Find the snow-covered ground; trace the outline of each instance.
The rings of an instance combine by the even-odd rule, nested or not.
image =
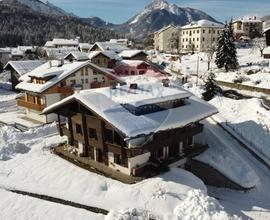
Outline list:
[[[110,217],[123,213],[127,214],[127,211],[134,208],[143,213],[149,213],[162,219],[170,218],[175,219],[187,216],[197,219],[201,218],[208,219],[233,219],[223,209],[216,200],[207,196],[207,191],[203,182],[189,172],[176,168],[163,175],[149,179],[134,185],[128,185],[90,172],[82,169],[52,154],[49,149],[52,146],[64,141],[60,136],[54,135],[55,125],[50,125],[37,129],[33,129],[23,133],[7,127],[2,126],[0,136],[1,141],[0,150],[10,146],[12,154],[7,151],[2,152],[2,159],[0,159],[0,188],[14,189],[47,195],[91,206],[98,207],[112,211],[106,219],[118,219]],[[14,146],[23,145],[29,150],[22,152]],[[6,212],[5,217],[13,214]],[[13,203],[19,203],[19,198]]]
[[[265,158],[265,161],[270,163],[270,120],[269,111],[261,107],[260,100],[256,98],[251,99],[239,100],[235,100],[223,97],[216,96],[210,103],[216,106],[219,110],[219,114],[214,116],[217,121],[223,124],[233,130],[237,134],[245,140],[248,145]]]
[[[251,188],[256,186],[259,180],[255,172],[241,156],[234,151],[232,147],[239,147],[239,144],[234,140],[227,134],[215,123],[210,119],[205,122],[205,128],[202,134],[200,135],[199,140],[202,144],[208,144],[209,149],[202,154],[196,157],[196,159],[210,165],[215,168],[226,176],[230,179],[242,186],[246,188]]]
[[[1,209],[0,216],[0,220],[27,220],[25,219],[42,220],[48,219],[51,220],[63,220],[61,219],[70,220],[78,219],[83,220],[87,220],[91,219],[96,220],[104,220],[105,216],[99,214],[95,214],[82,209],[79,209],[71,207],[36,199],[26,196],[16,194],[0,189],[0,211]]]
[[[18,94],[14,92],[2,89],[0,89],[0,123],[2,122],[9,125],[13,125],[16,123],[23,125],[26,127],[33,127],[41,125],[32,121],[28,120],[25,119],[25,113],[24,109],[17,106],[15,98],[16,98]]]

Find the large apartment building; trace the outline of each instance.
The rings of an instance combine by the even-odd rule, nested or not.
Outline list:
[[[233,28],[235,36],[237,40],[241,38],[239,37],[246,36],[252,39],[256,37],[260,37],[262,35],[263,27],[263,22],[255,17],[251,17],[253,18],[244,18],[238,19],[233,21]]]
[[[217,42],[219,36],[221,32],[224,27],[224,25],[206,20],[200,20],[200,21],[189,23],[191,24],[181,27],[180,44],[179,42],[180,50],[182,53],[189,52],[201,51],[205,51],[215,46]]]
[[[162,52],[172,52],[176,49],[179,52],[184,53],[200,51],[205,51],[210,48],[214,46],[217,42],[218,37],[224,27],[224,25],[206,20],[199,20],[201,21],[193,22],[182,27],[176,27],[173,25],[168,26],[164,28],[159,31],[155,32],[154,39],[154,46],[155,50]],[[178,44],[178,49],[174,46]],[[175,43],[176,40],[179,43]]]

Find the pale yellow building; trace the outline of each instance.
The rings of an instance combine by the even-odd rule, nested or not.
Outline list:
[[[199,52],[208,50],[209,48],[213,48],[217,43],[218,38],[221,32],[224,28],[224,25],[206,20],[201,20],[199,21],[190,23],[189,25],[184,26],[181,28],[180,41],[180,49],[181,53],[192,52]]]
[[[161,52],[172,52],[173,49],[171,43],[172,38],[177,38],[179,35],[179,28],[173,25],[169,25],[154,33],[154,46],[155,50],[157,50]]]

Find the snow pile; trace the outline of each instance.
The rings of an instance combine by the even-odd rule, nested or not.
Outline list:
[[[12,133],[10,129],[8,127],[4,127],[0,129],[0,161],[3,160],[3,161],[8,160],[15,156],[17,154],[23,154],[28,152],[29,150],[29,148],[24,145],[17,140],[9,140],[9,138],[7,136],[8,133]]]
[[[188,192],[187,196],[181,204],[174,210],[174,214],[178,217],[177,219],[185,220],[196,219],[205,219],[218,220],[223,219],[221,220],[226,220],[241,219],[235,216],[231,216],[227,213],[225,212],[223,207],[221,206],[217,200],[208,196],[204,191],[198,190],[193,190]]]
[[[227,134],[220,128],[217,125],[208,123],[205,127],[203,133],[199,136],[199,140],[202,144],[206,144],[210,147],[207,151],[200,155],[196,157],[196,159],[207,164],[208,164],[216,169],[228,178],[245,188],[253,188],[258,182],[259,180],[254,170],[232,149],[239,145],[236,141],[235,141]]]
[[[38,140],[36,139],[41,139],[39,142],[43,144],[43,148],[49,148],[55,145],[55,142],[48,140],[46,141],[42,140],[45,136],[46,137],[53,135],[57,133],[56,125],[54,124],[53,124],[45,126],[34,129],[30,129],[29,131],[25,132],[24,133],[19,131],[12,127],[9,127],[5,126],[0,128],[0,160],[6,161],[7,160],[11,159],[17,155],[18,154],[25,154],[30,151],[31,144],[36,142]]]
[[[169,216],[159,215],[155,215],[147,210],[139,209],[130,209],[123,211],[112,211],[106,216],[105,220],[137,220],[152,219],[156,220],[177,219],[185,220],[196,219],[202,219],[221,220],[219,219],[226,220],[235,220],[240,218],[236,216],[231,216],[225,212],[223,207],[219,203],[217,200],[208,196],[205,191],[199,190],[190,190],[187,194],[186,198],[175,208],[173,213]]]

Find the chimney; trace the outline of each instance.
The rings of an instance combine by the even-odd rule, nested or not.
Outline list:
[[[169,87],[170,80],[168,79],[163,79],[162,82],[164,87]]]
[[[52,67],[52,63],[51,59],[48,63],[50,69]]]

